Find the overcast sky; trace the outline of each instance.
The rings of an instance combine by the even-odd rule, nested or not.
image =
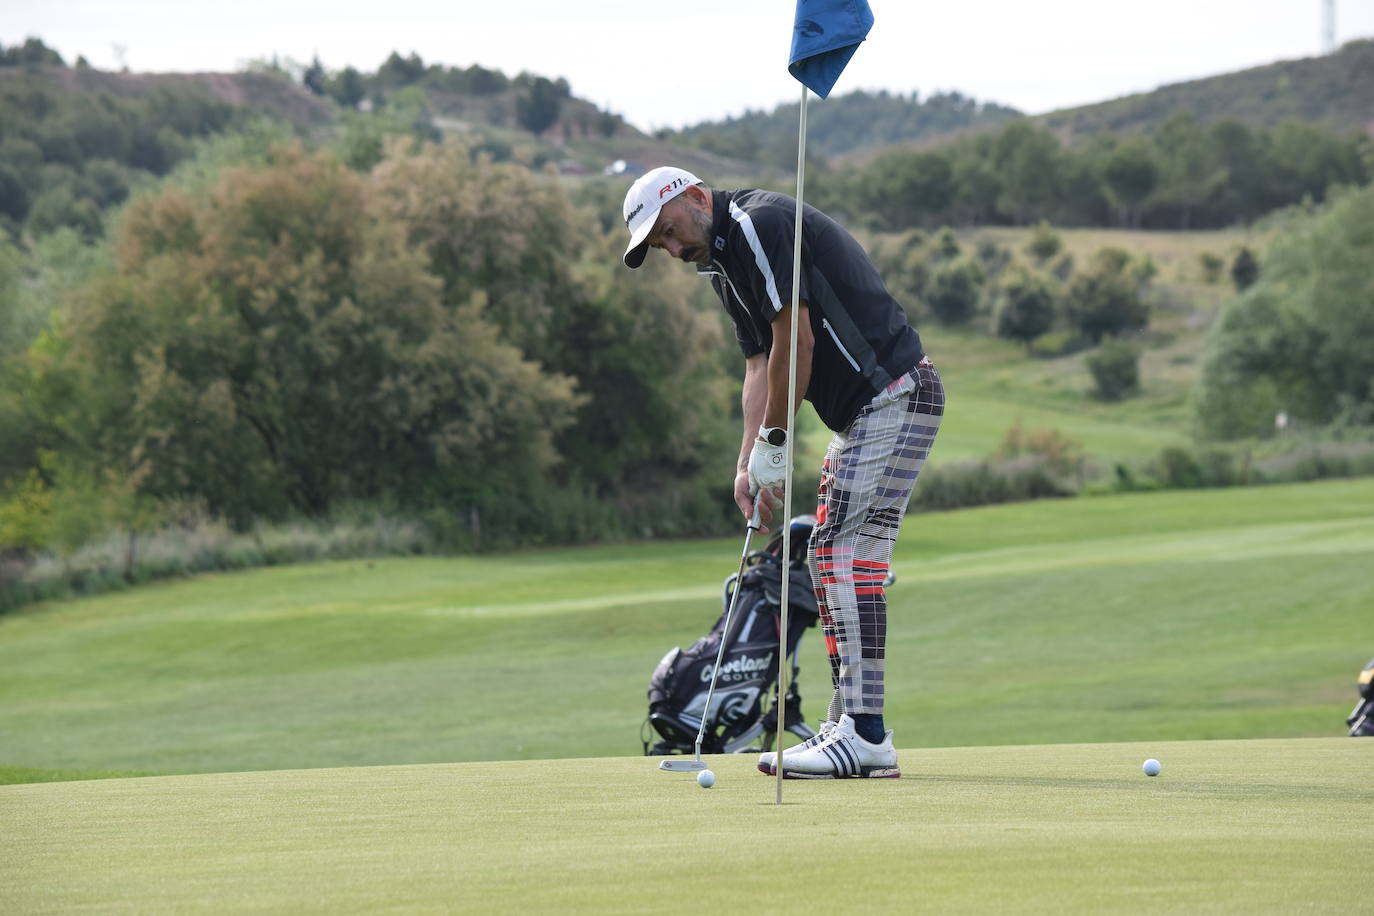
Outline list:
[[[327,69],[375,70],[393,49],[452,67],[478,64],[514,75],[522,70],[569,80],[576,95],[621,114],[641,129],[697,123],[797,100],[801,88],[786,74],[794,0],[696,0],[690,3],[643,0],[272,0],[0,0],[0,42],[8,46],[37,35],[72,63],[81,54],[96,68],[141,71],[232,71],[255,59],[308,60],[317,54]],[[939,0],[870,0],[877,24],[836,86],[836,93],[863,88],[907,93],[952,90],[1033,113],[1099,101],[1176,82],[1324,52],[1324,0],[1153,0],[1149,3],[1102,0]],[[1335,0],[1337,43],[1374,35],[1374,0]]]

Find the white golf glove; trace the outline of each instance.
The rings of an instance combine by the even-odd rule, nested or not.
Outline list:
[[[763,440],[756,440],[751,451],[748,468],[751,489],[751,493],[758,493],[761,489],[768,488],[783,487],[785,482],[786,464],[785,446],[774,446]]]

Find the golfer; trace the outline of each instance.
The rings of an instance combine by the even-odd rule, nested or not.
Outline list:
[[[834,691],[826,721],[814,737],[784,754],[784,775],[807,778],[900,776],[893,740],[883,721],[886,620],[885,583],[900,522],[943,415],[945,391],[915,332],[858,242],[836,222],[809,205],[804,207],[795,386],[834,434],[822,466],[816,525],[808,548],[808,562],[818,598]],[[788,402],[795,198],[762,190],[714,191],[684,169],[662,166],[637,179],[626,194],[623,214],[631,236],[623,263],[637,269],[652,246],[696,267],[709,280],[731,319],[746,363],[742,400],[744,428],[733,498],[748,518],[759,498],[761,518],[769,520],[784,482],[786,431],[797,404]],[[759,770],[775,773],[776,754],[761,755]]]

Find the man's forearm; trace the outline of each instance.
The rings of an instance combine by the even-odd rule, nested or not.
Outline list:
[[[743,434],[737,469],[742,471],[747,469],[750,455],[759,427],[763,425],[769,400],[769,369],[767,356],[760,354],[746,361],[746,371],[741,402],[743,417]]]
[[[789,374],[788,347],[785,342],[790,338],[791,324],[790,306],[785,306],[773,322],[774,345],[768,357],[767,374],[767,405],[760,425],[771,427],[787,427],[801,402],[809,385],[813,345],[806,308],[804,304],[799,315],[795,396],[792,404],[788,406]]]

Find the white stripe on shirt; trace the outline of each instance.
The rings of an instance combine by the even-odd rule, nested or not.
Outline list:
[[[765,281],[766,289],[776,314],[782,312],[782,304],[778,297],[776,281],[750,216],[733,201],[730,201],[729,212],[742,229],[754,256],[756,264]]]

